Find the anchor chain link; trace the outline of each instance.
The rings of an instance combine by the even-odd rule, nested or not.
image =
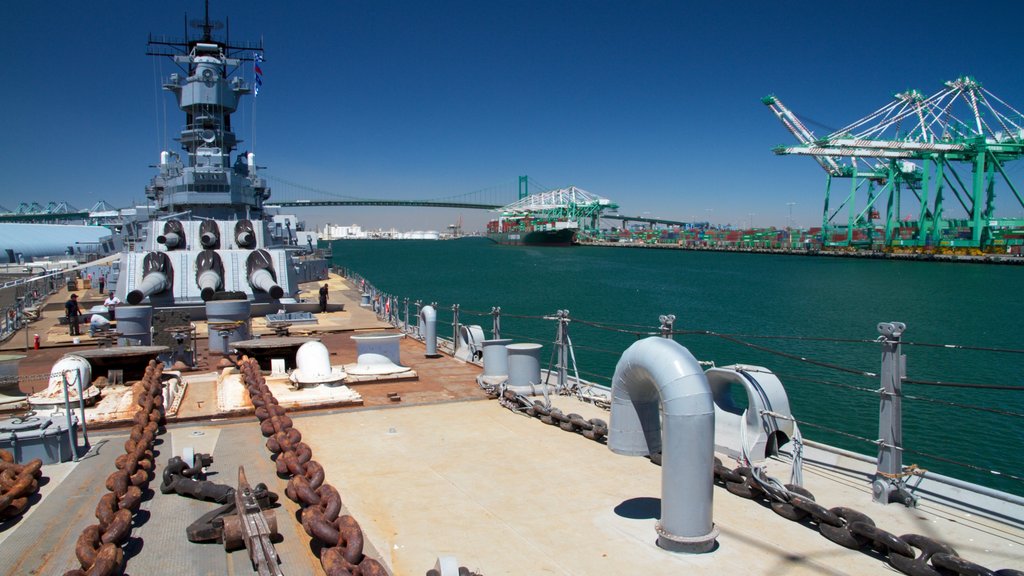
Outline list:
[[[801,486],[790,484],[782,485],[773,480],[761,480],[758,471],[746,465],[731,470],[716,457],[714,461],[714,482],[731,493],[744,498],[767,503],[778,516],[797,522],[809,522],[826,538],[844,547],[881,557],[899,571],[910,576],[935,576],[953,574],[968,576],[1024,576],[1024,571],[1013,569],[991,570],[963,558],[948,544],[917,534],[906,534],[899,536],[879,528],[869,516],[851,508],[845,507],[827,508],[816,502],[812,493]],[[498,399],[502,406],[538,419],[547,424],[578,433],[598,442],[604,441],[608,428],[602,419],[585,420],[577,414],[565,415],[559,408],[549,407],[539,401],[530,402],[527,398],[507,389]],[[650,461],[660,466],[662,454],[658,452],[650,455]]]
[[[571,413],[567,415],[557,408],[547,408],[541,401],[535,401],[531,404],[522,396],[507,389],[501,397],[502,404],[512,409],[537,418],[544,423],[558,427],[566,431],[577,433],[589,439],[596,441],[601,441],[608,435],[608,425],[604,420],[597,418],[585,419],[579,414]]]
[[[767,503],[776,514],[793,521],[811,524],[827,539],[849,549],[858,550],[882,558],[899,571],[910,576],[936,576],[944,574],[1014,576],[1024,576],[1024,572],[1014,569],[990,570],[960,557],[952,547],[942,542],[917,534],[896,535],[876,526],[874,521],[867,515],[848,507],[827,508],[816,502],[813,494],[804,488],[793,484],[777,485],[775,481],[761,479],[758,471],[748,467],[740,467],[731,470],[715,457],[714,472],[715,483],[726,488],[729,492],[748,499]]]
[[[101,497],[94,512],[98,522],[85,528],[80,535],[75,546],[75,553],[82,569],[69,570],[64,576],[106,576],[122,573],[125,565],[123,546],[129,539],[134,515],[138,512],[148,482],[152,479],[155,463],[153,451],[154,442],[165,421],[161,364],[151,360],[147,366],[143,378],[132,386],[132,393],[139,408],[134,416],[129,438],[124,444],[125,453],[115,459],[116,471],[108,476],[105,483],[108,492]]]
[[[42,460],[34,459],[23,465],[15,463],[13,454],[5,450],[0,450],[0,521],[14,518],[22,514],[29,506],[31,497],[39,491],[39,480],[42,476]]]
[[[289,479],[285,494],[302,508],[300,516],[302,525],[307,534],[318,542],[320,561],[327,576],[387,576],[387,569],[377,561],[363,554],[364,535],[357,521],[349,515],[341,515],[342,499],[338,491],[325,481],[324,468],[312,456],[311,448],[302,441],[302,436],[269,389],[255,359],[244,357],[238,365],[259,421],[261,432],[267,439],[266,446],[274,455],[278,474]]]

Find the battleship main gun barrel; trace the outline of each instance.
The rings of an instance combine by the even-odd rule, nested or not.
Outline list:
[[[205,248],[210,249],[214,248],[218,244],[219,240],[218,236],[211,232],[205,232],[200,235],[200,239],[201,245]]]
[[[185,248],[184,240],[185,236],[183,226],[179,220],[168,220],[164,225],[164,232],[156,238],[157,243],[162,244],[169,250],[173,250],[177,248]]]
[[[177,247],[181,244],[181,237],[177,233],[173,232],[169,232],[164,234],[157,237],[157,242],[165,245],[169,249],[173,249]]]
[[[247,259],[248,281],[253,290],[263,291],[270,295],[272,299],[280,299],[284,294],[284,289],[277,284],[275,272],[270,254],[265,250],[260,249],[252,252]]]
[[[220,232],[216,220],[204,220],[200,226],[200,243],[204,249],[210,250],[220,248]]]
[[[256,244],[255,232],[251,221],[247,219],[242,219],[237,222],[235,226],[235,240],[237,245],[241,248],[255,248]]]
[[[151,252],[143,259],[143,278],[137,288],[129,292],[126,298],[128,303],[132,305],[138,305],[148,296],[161,293],[170,288],[172,284],[171,277],[173,268],[167,254],[162,252]]]
[[[223,288],[223,282],[224,272],[222,260],[218,254],[212,250],[205,250],[197,256],[195,265],[196,271],[196,281],[201,290],[201,297],[204,302],[209,301],[214,297],[215,293]]]

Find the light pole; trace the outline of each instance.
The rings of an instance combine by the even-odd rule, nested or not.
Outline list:
[[[787,227],[791,229],[793,227],[792,222],[792,213],[793,207],[797,204],[794,202],[789,202],[785,204],[787,205],[789,210],[788,225]]]
[[[753,225],[752,220],[755,213],[752,212],[748,214],[749,219],[748,228],[753,229]]]

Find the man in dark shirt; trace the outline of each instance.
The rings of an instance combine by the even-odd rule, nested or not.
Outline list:
[[[319,290],[319,297],[320,313],[327,313],[328,289],[328,285],[325,283]]]
[[[76,336],[80,335],[80,330],[78,322],[78,318],[80,314],[80,310],[77,298],[77,294],[71,294],[70,299],[65,303],[66,313],[66,317],[68,318],[70,333],[71,336]]]

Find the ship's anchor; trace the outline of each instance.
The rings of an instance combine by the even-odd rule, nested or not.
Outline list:
[[[279,539],[275,512],[271,511],[279,497],[260,482],[254,489],[249,485],[243,468],[239,466],[238,488],[205,480],[203,468],[212,464],[213,459],[210,455],[196,453],[190,466],[180,457],[176,456],[170,459],[165,469],[160,489],[163,494],[172,493],[218,503],[223,505],[203,515],[186,529],[188,540],[195,543],[217,542],[222,543],[227,551],[247,548],[254,568],[261,575],[281,575],[276,552],[272,542]]]

